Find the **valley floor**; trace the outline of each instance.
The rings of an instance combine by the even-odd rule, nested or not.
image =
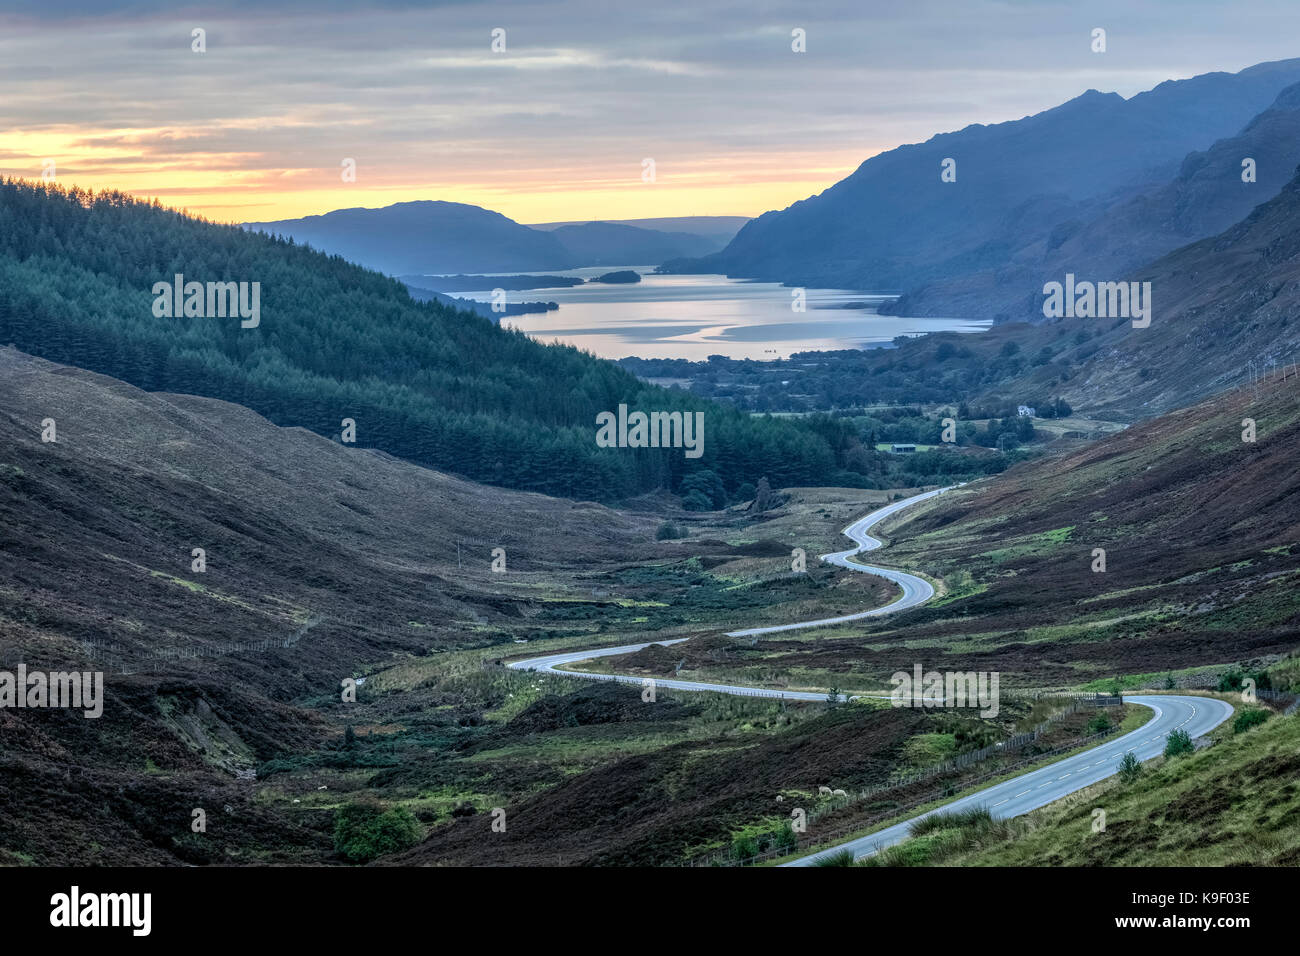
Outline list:
[[[933,601],[897,616],[817,629],[729,639],[727,631],[861,611],[895,599],[890,583],[815,560],[844,547],[841,529],[865,513],[921,490],[785,489],[770,510],[683,513],[660,501],[620,510],[479,486],[269,422],[226,402],[140,391],[113,380],[6,352],[0,462],[0,620],[7,663],[105,669],[105,718],[92,722],[57,711],[0,711],[0,860],[13,864],[229,863],[611,864],[682,865],[721,853],[737,861],[796,848],[788,810],[797,805],[836,828],[862,827],[1119,727],[1071,707],[1065,689],[1297,687],[1296,518],[1289,495],[1297,423],[1289,404],[1258,404],[1263,442],[1243,452],[1224,431],[1243,414],[1237,397],[982,480],[893,517],[872,532],[887,545],[870,560],[925,576],[937,589]],[[1001,672],[1004,696],[998,717],[894,708],[880,700],[791,702],[665,691],[649,704],[636,688],[509,670],[502,662],[518,656],[649,642],[638,654],[590,663],[629,673],[849,694],[888,691],[890,674],[913,667]],[[954,761],[1041,726],[1033,745],[956,768]],[[1268,820],[1288,818],[1295,796],[1280,789]],[[39,422],[58,418],[59,441],[41,442]],[[205,808],[212,825],[202,834],[190,828],[194,808]],[[665,518],[685,529],[685,537],[656,540]],[[1089,570],[1096,546],[1109,551],[1106,573]],[[340,683],[358,678],[355,701],[341,700]],[[834,790],[873,797],[845,805]],[[493,571],[493,549],[504,549],[505,571]]]

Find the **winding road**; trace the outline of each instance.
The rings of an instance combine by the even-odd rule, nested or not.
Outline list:
[[[928,582],[918,576],[895,570],[867,565],[851,560],[857,554],[881,547],[881,542],[867,533],[870,528],[901,510],[939,495],[955,486],[950,486],[900,500],[870,513],[844,529],[842,533],[856,543],[856,547],[845,551],[821,556],[822,561],[845,568],[885,578],[899,585],[903,593],[896,601],[882,607],[853,614],[790,624],[752,628],[729,632],[727,636],[749,636],[831,625],[893,613],[920,605],[934,596],[934,589]]]
[[[867,565],[850,560],[857,554],[881,547],[881,542],[867,533],[870,528],[901,510],[943,493],[949,488],[941,488],[892,503],[868,514],[845,528],[842,533],[855,542],[856,548],[822,556],[820,560],[852,570],[882,577],[895,582],[902,590],[902,595],[891,604],[858,613],[803,622],[751,628],[727,632],[727,636],[742,637],[832,625],[898,612],[926,602],[934,595],[933,587],[920,577],[896,570]],[[589,650],[559,653],[507,663],[512,669],[557,673],[565,676],[596,680],[610,680],[641,685],[645,680],[637,676],[560,670],[562,666],[601,657],[629,654],[655,644],[667,646],[684,642],[691,638],[679,638]],[[710,691],[742,696],[777,698],[792,700],[827,701],[826,692],[808,692],[757,688],[734,685],[655,678],[655,687],[689,691]],[[864,695],[887,699],[889,695]]]
[[[1155,715],[1143,726],[1119,738],[987,788],[867,836],[845,842],[783,864],[787,866],[810,866],[827,857],[851,850],[856,861],[907,838],[912,823],[931,814],[986,807],[995,818],[1008,818],[1028,813],[1114,774],[1125,753],[1132,751],[1141,762],[1162,754],[1168,734],[1182,728],[1194,739],[1210,731],[1233,715],[1233,705],[1215,698],[1166,695],[1127,696],[1125,700],[1151,708]],[[882,545],[868,530],[899,511],[950,490],[942,488],[897,501],[872,512],[842,530],[857,545],[849,550],[821,556],[821,560],[847,569],[883,577],[899,585],[903,594],[891,604],[859,613],[788,624],[757,627],[729,632],[727,636],[742,637],[832,625],[908,610],[933,598],[934,589],[925,579],[900,571],[863,564],[852,558]],[[511,669],[545,672],[586,679],[644,684],[643,677],[561,670],[563,666],[590,659],[633,653],[655,643],[665,646],[681,643],[691,638],[673,639],[553,654],[507,663]],[[655,687],[687,691],[709,691],[742,696],[825,701],[827,693],[766,689],[737,685],[655,678]],[[886,699],[889,695],[868,695]]]

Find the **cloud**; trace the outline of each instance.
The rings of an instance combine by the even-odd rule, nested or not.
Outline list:
[[[498,3],[311,0],[239,0],[219,6],[140,0],[9,0],[0,16],[0,173],[38,176],[41,160],[54,154],[62,170],[90,177],[84,184],[183,198],[191,208],[230,206],[222,192],[256,182],[276,216],[298,215],[370,200],[491,196],[502,211],[522,219],[635,218],[690,204],[692,211],[756,214],[824,189],[876,151],[967,125],[1011,120],[1056,105],[1091,87],[1130,95],[1165,79],[1284,57],[1300,23],[1300,7],[1263,0],[1226,5],[1180,0],[1097,0],[1084,10],[1068,2],[993,0],[828,0],[808,8],[765,0],[693,0],[689,3],[608,5],[607,0],[518,0]],[[656,158],[663,188],[653,193],[636,188],[642,157]],[[343,195],[337,171],[343,157],[357,158],[360,174],[354,189]],[[1089,51],[1092,27],[1107,27],[1111,48],[1103,58]],[[191,51],[191,30],[206,29],[207,52]],[[790,50],[793,28],[806,30],[807,53]],[[506,30],[506,52],[492,53],[491,31]],[[707,205],[710,183],[716,187],[717,210]]]

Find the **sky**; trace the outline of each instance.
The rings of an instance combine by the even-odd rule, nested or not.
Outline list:
[[[521,222],[701,215],[758,215],[823,191],[877,152],[969,125],[1013,120],[1055,106],[1091,88],[1130,96],[1164,81],[1300,55],[1300,4],[1293,0],[1072,0],[831,0],[778,4],[763,0],[516,0],[512,2],[241,0],[212,5],[158,0],[0,0],[0,175],[38,178],[48,169],[61,185],[119,189],[222,221],[265,221],[422,198],[484,205]],[[1095,28],[1106,29],[1106,52],[1092,51]],[[795,29],[805,31],[805,53],[792,50]],[[343,161],[355,160],[355,181],[344,181]],[[491,49],[496,29],[504,30],[504,51]],[[205,52],[194,51],[196,28],[204,31]],[[653,182],[643,176],[646,159],[654,160]]]

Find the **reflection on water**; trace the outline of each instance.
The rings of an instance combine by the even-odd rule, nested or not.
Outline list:
[[[556,301],[559,311],[511,316],[503,321],[539,340],[570,343],[605,358],[627,357],[704,359],[713,353],[735,358],[776,359],[801,351],[858,348],[891,341],[899,335],[948,330],[974,333],[989,328],[989,321],[937,318],[908,318],[875,314],[874,308],[891,296],[835,289],[806,289],[806,312],[792,311],[792,289],[776,283],[729,279],[719,275],[652,275],[652,266],[628,266],[643,274],[640,284],[597,285],[507,292],[507,302]],[[614,266],[551,273],[589,278],[615,270]],[[491,289],[453,294],[485,302],[491,299]]]

